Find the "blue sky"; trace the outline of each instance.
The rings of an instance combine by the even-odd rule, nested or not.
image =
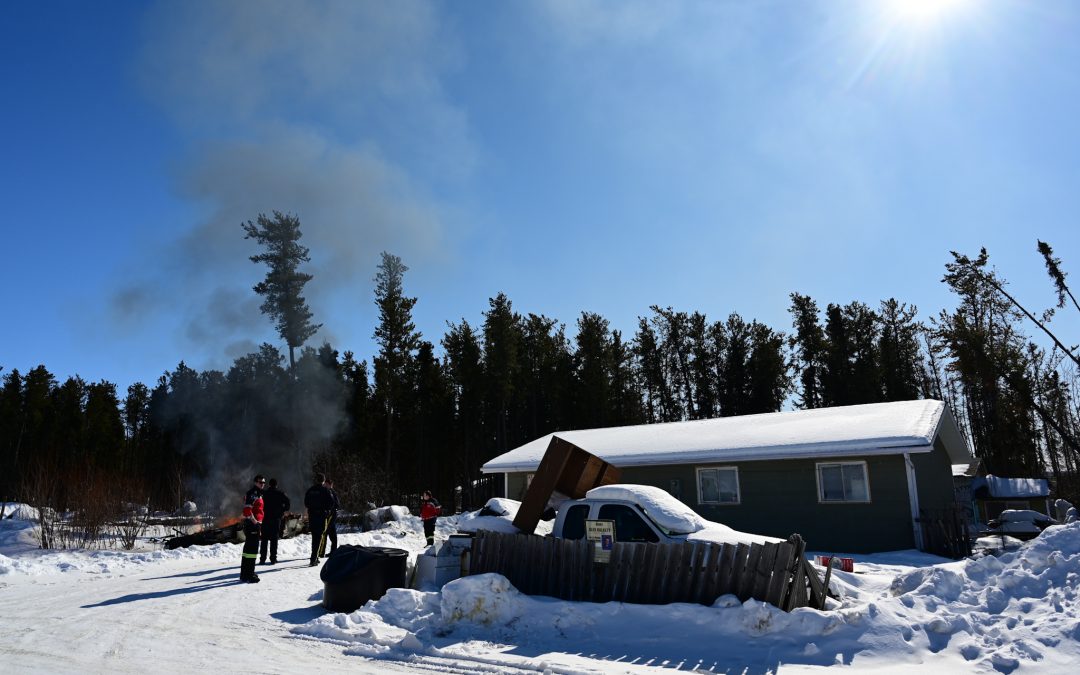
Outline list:
[[[572,326],[581,311],[599,312],[628,335],[653,303],[724,318],[733,311],[787,331],[789,292],[809,293],[821,305],[895,298],[917,305],[924,318],[954,304],[940,280],[951,249],[974,254],[983,245],[1020,298],[1041,309],[1054,301],[1034,243],[1049,240],[1070,270],[1080,269],[1080,69],[1080,6],[1066,1],[940,0],[919,16],[903,11],[904,0],[753,2],[565,2],[155,2],[0,2],[2,240],[0,365],[23,371],[44,363],[55,375],[149,383],[183,359],[194,368],[223,368],[262,341],[278,342],[250,287],[261,278],[239,224],[274,209],[299,214],[311,253],[309,301],[323,329],[315,338],[370,359],[375,315],[371,283],[380,250],[395,252],[410,266],[405,291],[419,298],[414,317],[425,337],[438,344],[448,320],[480,323],[488,298],[505,291],[518,311],[546,314]],[[1075,340],[1080,322],[1062,317],[1060,329]]]

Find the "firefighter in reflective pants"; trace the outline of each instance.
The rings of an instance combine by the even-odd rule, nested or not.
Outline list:
[[[248,583],[256,583],[261,581],[255,571],[256,560],[258,556],[261,534],[261,525],[264,515],[262,492],[266,482],[262,475],[256,475],[254,479],[254,485],[245,495],[242,524],[245,535],[242,557],[240,576],[240,581]]]
[[[332,515],[335,501],[332,494],[325,484],[326,476],[320,473],[315,475],[314,482],[305,495],[304,503],[307,510],[310,529],[312,535],[310,566],[316,566],[325,549],[326,540],[325,533],[329,525]]]

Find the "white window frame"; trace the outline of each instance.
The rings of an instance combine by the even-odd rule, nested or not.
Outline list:
[[[717,466],[715,467],[697,467],[695,475],[696,482],[698,505],[736,506],[741,504],[741,487],[738,470],[738,466]],[[724,471],[726,470],[735,472],[735,501],[705,501],[702,494],[701,473],[708,471]]]
[[[872,497],[870,488],[869,473],[868,465],[866,461],[833,461],[831,462],[817,462],[815,465],[815,474],[817,485],[818,504],[862,504],[871,503]],[[861,466],[863,470],[866,487],[866,500],[845,499],[837,500],[826,500],[824,497],[821,480],[821,468],[826,466],[830,467],[835,466]]]

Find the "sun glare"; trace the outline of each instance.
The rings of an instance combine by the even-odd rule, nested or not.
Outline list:
[[[970,0],[887,0],[888,10],[892,17],[905,22],[917,24],[925,24],[936,23],[957,10]]]

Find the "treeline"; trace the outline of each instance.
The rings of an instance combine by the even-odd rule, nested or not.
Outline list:
[[[136,382],[121,396],[110,382],[87,383],[76,376],[60,382],[44,367],[4,373],[0,393],[0,491],[66,509],[79,499],[78,486],[106,480],[126,486],[126,498],[170,510],[189,498],[224,513],[235,509],[236,494],[257,471],[278,477],[297,502],[313,469],[333,475],[349,509],[393,500],[429,487],[447,501],[456,486],[470,486],[486,460],[551,431],[777,412],[786,404],[807,408],[935,397],[947,401],[986,468],[999,475],[1036,476],[1049,468],[1065,495],[1076,498],[1078,411],[1076,353],[1060,343],[1045,351],[1026,337],[1022,327],[1033,320],[1051,335],[1047,322],[1016,306],[984,255],[974,261],[956,254],[943,279],[957,295],[958,306],[921,323],[914,307],[890,298],[874,308],[859,302],[819,306],[810,296],[790,295],[791,327],[785,332],[735,314],[716,322],[699,313],[652,306],[627,336],[597,313],[581,312],[571,329],[555,318],[517,311],[504,293],[492,297],[476,326],[464,319],[450,324],[436,344],[417,332],[412,318],[417,299],[404,292],[407,268],[399,258],[384,252],[374,280],[379,319],[373,335],[378,348],[369,361],[330,345],[305,346],[317,328],[300,292],[310,276],[297,269],[307,258],[295,217],[274,214],[244,228],[271,253],[251,258],[268,266],[267,280],[256,287],[288,351],[269,344],[235,361],[228,371],[196,371],[181,363],[150,387]],[[1044,255],[1065,289],[1064,277],[1050,251]]]

